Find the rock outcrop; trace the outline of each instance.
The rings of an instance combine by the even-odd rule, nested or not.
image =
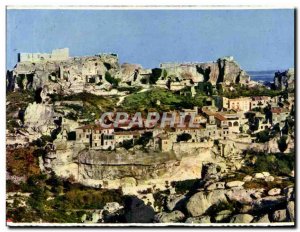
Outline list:
[[[214,85],[218,83],[224,82],[235,83],[246,83],[250,81],[250,77],[246,72],[241,69],[237,63],[233,58],[234,57],[225,57],[217,60],[217,62],[208,63],[200,64],[198,66],[198,70],[205,75],[205,79],[210,82]]]
[[[202,216],[212,205],[222,202],[226,202],[227,200],[224,190],[215,190],[211,192],[199,192],[192,196],[189,200],[186,206],[186,208],[189,214],[190,215],[194,217],[198,216]]]
[[[28,130],[30,132],[37,132],[42,134],[46,134],[50,135],[52,131],[56,128],[53,117],[54,117],[54,110],[52,105],[48,105],[42,104],[32,103],[31,105],[30,103],[26,109],[24,117],[24,125]]]
[[[294,72],[294,68],[291,68],[283,72],[281,72],[279,71],[275,73],[274,80],[274,85],[276,89],[281,90],[286,90],[284,89],[293,90],[295,87],[295,81]]]

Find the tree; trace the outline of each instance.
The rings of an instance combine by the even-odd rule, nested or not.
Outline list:
[[[256,134],[257,142],[264,143],[269,141],[269,139],[270,141],[269,130],[265,130],[263,131],[262,131]]]
[[[193,137],[189,134],[187,133],[183,133],[179,135],[177,135],[177,142],[185,141],[185,142],[191,139]]]
[[[115,87],[117,87],[119,83],[120,80],[119,79],[115,79],[114,76],[113,78],[109,72],[106,72],[105,75],[106,82],[107,81],[112,85]]]
[[[152,71],[149,82],[151,83],[149,84],[155,84],[157,80],[161,77],[162,73],[162,69],[158,68],[154,68],[156,69],[152,69]]]
[[[287,136],[282,136],[277,142],[279,150],[282,152],[284,152],[286,150],[288,146],[287,141]]]

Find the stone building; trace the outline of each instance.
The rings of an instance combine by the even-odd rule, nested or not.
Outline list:
[[[105,149],[103,150],[112,149],[110,150],[115,149],[114,129],[113,127],[107,128],[103,128],[97,125],[85,125],[75,129],[76,135],[76,142],[78,143],[82,143],[91,149]]]
[[[52,50],[52,53],[20,53],[19,56],[19,62],[32,62],[51,61],[60,61],[69,59],[69,49],[67,48],[63,48],[61,49],[56,49]]]
[[[133,140],[133,141],[139,138],[140,137],[140,133],[137,131],[120,131],[118,132],[114,132],[114,136],[115,144],[117,145],[121,145],[124,141],[129,140]]]
[[[173,143],[169,138],[167,134],[160,134],[155,137],[154,138],[154,147],[155,149],[163,152],[167,152],[172,150],[173,144]]]
[[[229,110],[233,110],[242,111],[246,112],[250,110],[250,103],[251,99],[247,97],[243,97],[239,98],[231,99],[224,97],[223,98],[223,108]]]
[[[285,108],[276,107],[272,107],[274,108],[271,108],[272,116],[272,123],[274,124],[282,122],[286,120],[286,119],[290,114],[289,110]]]
[[[272,101],[271,97],[267,96],[253,96],[255,97],[251,97],[250,106],[250,110],[254,110],[253,109],[258,107],[263,108],[265,108],[268,104],[272,102]]]

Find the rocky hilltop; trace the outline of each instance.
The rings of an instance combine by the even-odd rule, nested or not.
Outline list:
[[[49,61],[46,60],[37,62],[23,61],[18,63],[12,71],[8,71],[7,76],[7,90],[13,90],[22,89],[20,90],[32,89],[41,93],[42,97],[46,98],[47,94],[58,94],[67,95],[86,91],[98,95],[123,94],[115,88],[117,82],[120,87],[140,86],[146,88],[151,84],[156,84],[163,87],[175,90],[179,90],[187,86],[192,86],[198,83],[205,82],[209,82],[214,85],[218,83],[240,83],[247,84],[250,80],[249,75],[241,69],[237,62],[231,57],[220,58],[216,62],[176,64],[177,63],[162,63],[159,68],[145,69],[141,65],[124,63],[120,65],[116,54],[102,54],[93,56],[68,58],[67,60],[63,60],[57,61],[53,60]],[[169,85],[173,83],[173,88]]]
[[[294,90],[295,88],[295,84],[294,69],[292,68],[287,70],[283,72],[281,72],[279,71],[275,73],[274,79],[274,83],[275,89],[284,90]]]
[[[30,216],[33,212],[38,221],[99,223],[118,222],[134,223],[139,222],[172,223],[256,223],[283,222],[292,223],[294,219],[294,141],[295,135],[294,78],[292,69],[275,75],[275,88],[271,89],[250,80],[249,76],[232,57],[223,57],[214,62],[176,63],[162,63],[158,68],[146,69],[137,64],[119,63],[117,54],[104,54],[82,57],[59,56],[40,60],[40,54],[22,54],[23,60],[17,63],[13,70],[7,72],[7,169],[8,191],[13,192],[8,198],[9,212],[16,221],[33,220]],[[143,117],[141,126],[131,127],[129,122],[138,111],[143,116],[153,112],[175,114],[174,125],[147,127]],[[128,112],[129,118],[119,125],[105,128],[99,124],[103,112],[113,112],[113,117],[119,112]],[[187,116],[180,126],[180,117],[182,113]],[[193,116],[196,128],[191,126],[190,121]]]

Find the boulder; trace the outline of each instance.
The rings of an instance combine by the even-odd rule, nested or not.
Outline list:
[[[295,221],[295,206],[294,201],[289,201],[287,205],[287,213],[288,221],[293,222]]]
[[[211,223],[210,217],[208,216],[201,216],[199,217],[192,217],[186,218],[188,219],[184,222],[187,223],[196,224],[200,223],[198,224],[203,223]]]
[[[260,199],[262,195],[262,192],[256,192],[251,194],[251,198],[256,199],[254,200],[259,199]]]
[[[262,194],[255,189],[238,189],[234,188],[229,190],[228,190],[225,195],[227,196],[230,201],[236,201],[241,203],[244,204],[252,203],[253,199],[254,199],[253,195],[255,194],[258,195]]]
[[[110,213],[114,213],[123,207],[117,202],[109,202],[107,203],[106,204],[103,209],[109,213],[112,214]]]
[[[252,176],[248,175],[246,175],[243,179],[244,182],[247,182],[252,180]]]
[[[266,182],[272,182],[276,179],[272,176],[267,176],[265,179]]]
[[[81,222],[85,222],[87,218],[87,215],[85,214],[83,214],[81,218]]]
[[[220,202],[227,202],[227,200],[225,194],[225,190],[214,190],[216,191],[208,192],[199,192],[195,194],[191,197],[187,203],[186,207],[187,211],[190,215],[194,217],[203,215],[209,207]]]
[[[251,203],[247,203],[249,204],[242,204],[239,208],[239,213],[245,214],[246,213],[251,213],[253,210],[253,205],[252,207]]]
[[[288,201],[290,200],[294,200],[294,188],[293,186],[289,186],[283,189],[284,196],[285,195]]]
[[[228,210],[221,210],[223,211],[218,212],[216,216],[215,217],[215,221],[217,222],[221,222],[230,217],[232,213],[232,211]]]
[[[135,196],[129,196],[125,198],[124,203],[124,217],[126,222],[129,223],[150,223],[153,221],[155,213],[154,214],[154,209],[150,206],[149,205],[145,205],[144,202]]]
[[[251,223],[252,219],[253,221],[253,216],[249,214],[238,214],[236,215],[235,215],[231,218],[230,223]]]
[[[281,210],[277,210],[273,213],[272,217],[273,221],[278,222],[286,222],[287,220],[287,213],[285,209]]]
[[[27,107],[25,111],[24,118],[24,124],[28,131],[31,132],[38,132],[45,135],[50,135],[52,131],[56,128],[56,126],[53,119],[54,115],[54,110],[52,105],[40,104],[38,104],[34,102],[35,103],[30,103]]]
[[[284,196],[278,195],[276,196],[270,196],[264,197],[260,199],[253,201],[253,207],[257,210],[269,210],[274,209],[274,210],[279,206],[285,203],[286,202],[286,198]]]
[[[92,217],[92,221],[93,223],[97,223],[102,217],[102,212],[98,210],[97,209],[94,213],[93,211]]]
[[[202,165],[201,178],[204,179],[208,179],[212,176],[214,176],[220,173],[221,169],[222,168],[218,165],[213,163],[206,163]]]
[[[184,204],[185,196],[183,195],[178,195],[172,194],[174,195],[169,195],[167,198],[166,202],[166,206],[169,211],[174,211],[172,210],[177,209],[182,208],[180,207]]]
[[[269,172],[263,172],[261,173],[265,176],[263,177],[267,177],[271,175],[270,174]]]
[[[261,173],[255,173],[254,176],[254,178],[259,179],[265,179],[265,176]]]
[[[268,191],[268,193],[269,196],[275,196],[280,194],[281,193],[281,189],[279,188],[274,188]]]
[[[232,182],[227,182],[226,185],[226,187],[231,188],[235,187],[239,187],[243,186],[245,182],[241,181],[230,181]]]
[[[269,217],[268,214],[266,214],[254,220],[254,223],[270,223]]]
[[[159,213],[154,216],[154,221],[160,223],[165,223],[180,222],[184,219],[185,215],[180,211],[176,210],[169,213],[163,212]]]
[[[209,190],[209,191],[217,189],[224,189],[225,187],[225,182],[217,182],[212,184],[211,184],[205,188],[207,189],[205,190]]]

